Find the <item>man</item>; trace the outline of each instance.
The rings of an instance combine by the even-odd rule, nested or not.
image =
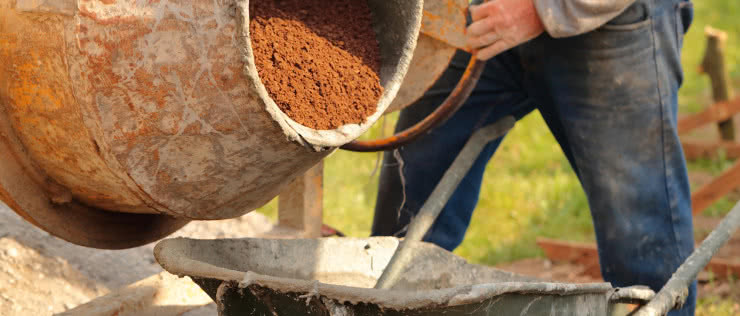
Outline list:
[[[467,29],[469,45],[478,50],[478,58],[488,60],[481,80],[467,102],[453,118],[421,139],[384,157],[373,235],[401,235],[410,218],[417,212],[475,129],[511,114],[518,119],[535,109],[539,110],[569,160],[587,195],[595,227],[603,277],[615,286],[646,285],[658,291],[694,249],[689,186],[685,161],[677,133],[677,92],[682,81],[680,54],[683,37],[691,22],[693,11],[688,0],[495,0],[469,8],[473,23]],[[484,169],[500,143],[500,139],[489,144],[460,184],[425,239],[449,250],[456,248],[462,241],[477,201]],[[397,131],[413,125],[435,109],[450,92],[461,76],[471,55],[459,51],[443,75],[423,98],[400,114]],[[696,290],[694,283],[685,307],[669,315],[694,315]],[[402,176],[396,156],[402,159]]]

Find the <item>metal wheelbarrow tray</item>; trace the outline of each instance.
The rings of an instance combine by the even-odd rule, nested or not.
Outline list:
[[[285,240],[251,239],[200,240],[181,238],[165,240],[159,243],[154,250],[157,260],[167,271],[180,276],[190,276],[218,305],[219,315],[490,315],[608,315],[617,302],[643,302],[654,294],[651,290],[639,287],[616,289],[605,283],[579,284],[550,283],[484,266],[469,264],[465,260],[434,245],[422,242],[413,243],[414,258],[397,284],[390,290],[372,289],[400,242],[390,236],[363,239],[341,238]]]

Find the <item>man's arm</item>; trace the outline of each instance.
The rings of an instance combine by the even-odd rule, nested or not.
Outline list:
[[[469,46],[478,51],[478,59],[486,60],[504,51],[519,45],[536,37],[545,31],[553,37],[565,37],[578,35],[595,29],[617,16],[636,0],[493,0],[480,5],[470,5],[470,11],[473,22],[467,29]]]

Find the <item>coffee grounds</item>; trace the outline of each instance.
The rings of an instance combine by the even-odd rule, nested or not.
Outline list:
[[[255,60],[259,75],[271,97],[282,111],[298,123],[317,130],[333,129],[346,124],[363,123],[367,117],[375,113],[378,101],[383,91],[379,81],[380,60],[379,45],[372,27],[372,17],[366,0],[262,0],[250,2],[250,32]]]

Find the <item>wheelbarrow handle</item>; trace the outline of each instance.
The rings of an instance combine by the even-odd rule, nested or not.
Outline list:
[[[705,268],[711,259],[730,238],[740,225],[740,203],[738,203],[724,218],[719,224],[701,244],[678,269],[665,285],[648,304],[638,309],[633,315],[638,316],[652,316],[665,315],[675,307],[680,307],[684,304],[689,292],[688,288],[700,271]]]

